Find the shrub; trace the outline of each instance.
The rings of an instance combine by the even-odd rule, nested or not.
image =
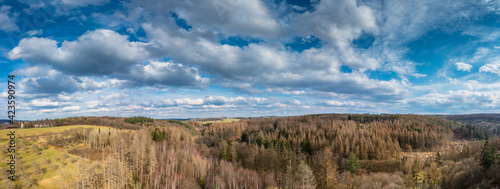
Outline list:
[[[355,154],[351,152],[349,158],[348,156],[347,165],[348,170],[352,173],[356,173],[357,171],[360,167],[357,156]]]

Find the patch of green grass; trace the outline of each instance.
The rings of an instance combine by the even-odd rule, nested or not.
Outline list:
[[[102,126],[82,125],[72,125],[70,126],[64,126],[50,127],[38,128],[18,129],[14,129],[15,131],[16,137],[21,137],[25,135],[28,137],[43,134],[44,132],[48,132],[57,133],[62,132],[65,130],[67,130],[80,127],[83,128],[96,128],[94,129],[103,128],[110,128],[108,127]],[[12,129],[9,129],[5,130],[0,130],[0,141],[9,139],[9,136],[6,134],[9,134]]]

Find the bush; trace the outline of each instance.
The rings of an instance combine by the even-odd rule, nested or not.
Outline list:
[[[357,156],[353,153],[350,153],[350,157],[349,155],[347,162],[347,166],[348,170],[352,173],[356,173],[357,171],[360,167]]]
[[[161,142],[166,139],[166,135],[165,131],[160,130],[159,128],[155,128],[154,131],[151,131],[152,140],[154,141]]]

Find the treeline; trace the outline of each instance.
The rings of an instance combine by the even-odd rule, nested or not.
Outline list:
[[[151,118],[147,117],[137,116],[127,118],[119,117],[112,117],[104,116],[102,117],[82,116],[80,117],[57,118],[55,119],[41,119],[34,121],[23,121],[23,128],[48,127],[60,126],[77,125],[86,125],[107,126],[120,129],[128,129],[135,130],[139,129],[143,126],[149,127],[150,126],[164,126],[176,124],[181,125],[191,130],[196,133],[196,130],[193,126],[186,122],[173,120],[155,120]],[[22,122],[16,121],[15,124],[16,127],[20,127]],[[2,127],[6,128],[7,124]]]
[[[125,118],[125,122],[132,124],[140,123],[142,124],[146,122],[150,122],[153,123],[154,121],[154,119],[147,117],[139,116],[135,116],[133,117]]]
[[[79,125],[90,125],[107,126],[122,129],[131,129],[133,130],[140,129],[140,126],[125,122],[125,118],[119,117],[112,117],[104,116],[100,117],[84,116],[79,117],[58,118],[54,119],[41,119],[34,121],[23,121],[24,128],[46,127],[55,126]],[[14,126],[20,127],[22,122],[17,121]]]

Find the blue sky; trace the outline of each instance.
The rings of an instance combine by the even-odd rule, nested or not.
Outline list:
[[[491,0],[474,1],[458,0],[432,1],[361,0],[309,1],[285,0],[132,0],[126,1],[104,0],[0,0],[0,75],[4,75],[0,85],[6,86],[7,75],[16,74],[17,119],[59,118],[73,116],[129,116],[140,115],[158,118],[173,118],[302,115],[316,113],[397,113],[442,114],[500,113],[500,2]],[[0,96],[7,97],[6,89]],[[1,104],[0,108],[7,109],[6,104]]]

